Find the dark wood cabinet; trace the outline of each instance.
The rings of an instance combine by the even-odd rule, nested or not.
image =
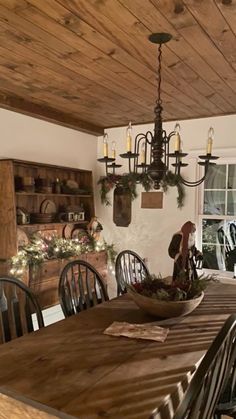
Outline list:
[[[9,274],[8,260],[17,253],[22,235],[29,239],[34,233],[46,234],[54,231],[58,237],[63,237],[66,228],[70,231],[77,228],[85,228],[94,214],[93,180],[91,171],[39,163],[8,159],[0,160],[0,270],[1,274]],[[67,260],[54,259],[44,262],[37,270],[26,272],[23,279],[35,292],[38,296],[42,307],[48,307],[58,303],[57,290],[59,274]],[[78,258],[86,259],[101,272],[105,279],[106,273],[106,255],[104,251],[94,254],[82,255]],[[76,221],[62,220],[60,216],[66,209],[76,207],[83,208],[84,219],[76,219]],[[40,214],[40,210],[44,202],[55,207],[55,214],[50,222],[41,220],[38,222],[37,214]],[[18,215],[19,211],[27,214],[27,219],[19,219]],[[77,185],[77,189],[69,188],[70,184]],[[57,187],[60,181],[60,189]]]

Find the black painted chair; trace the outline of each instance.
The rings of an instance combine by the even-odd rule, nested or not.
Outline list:
[[[147,266],[143,260],[138,254],[133,251],[129,250],[124,250],[117,255],[115,266],[115,272],[117,284],[117,294],[118,296],[122,294],[126,293],[126,284],[132,284],[136,282],[141,282],[149,273]]]
[[[216,416],[214,414],[219,400],[226,387],[227,380],[234,365],[236,357],[236,315],[234,314],[228,318],[211,345],[193,376],[182,401],[175,412],[173,419],[211,419]],[[158,412],[154,412],[150,419],[156,419]]]
[[[219,419],[227,417],[236,418],[236,360],[235,360],[230,371],[229,377],[228,377],[225,389],[224,390],[217,405],[215,410],[214,419]]]
[[[95,268],[87,262],[80,260],[76,260],[68,263],[61,272],[59,283],[59,299],[65,318],[92,307],[105,301],[109,300],[108,294],[102,278]]]
[[[44,327],[44,323],[41,309],[35,295],[33,293],[30,288],[26,286],[23,282],[16,278],[12,277],[0,277],[0,338],[2,343],[8,342],[14,338],[22,336],[23,334],[33,332],[34,330],[32,318],[32,314],[35,313],[38,326],[38,328]]]

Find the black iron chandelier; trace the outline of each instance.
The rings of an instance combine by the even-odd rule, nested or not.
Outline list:
[[[161,85],[161,71],[162,45],[168,42],[173,37],[167,33],[153,33],[148,37],[151,42],[159,45],[158,50],[158,65],[157,78],[158,82],[157,91],[157,97],[154,111],[155,115],[154,124],[154,132],[149,131],[136,135],[134,143],[134,149],[132,152],[132,126],[130,122],[127,131],[127,149],[126,153],[120,154],[120,157],[127,159],[128,163],[129,173],[145,173],[153,180],[153,189],[160,189],[160,184],[167,174],[169,170],[170,164],[169,159],[173,157],[174,161],[172,165],[174,168],[174,172],[178,179],[178,181],[186,186],[193,187],[199,186],[204,180],[210,165],[215,164],[211,161],[218,159],[218,157],[212,155],[212,147],[214,132],[212,127],[209,129],[208,134],[207,146],[205,155],[200,155],[198,164],[204,167],[204,173],[202,177],[196,181],[189,181],[183,178],[181,174],[181,169],[189,165],[181,160],[188,155],[182,152],[180,133],[180,126],[177,122],[173,131],[167,135],[166,131],[163,128],[162,114]],[[106,170],[106,175],[115,174],[115,169],[123,166],[116,163],[116,159],[115,142],[112,143],[112,157],[108,156],[108,134],[106,133],[103,138],[103,145],[104,157],[97,160],[105,164]],[[174,153],[169,152],[170,139],[174,139]]]

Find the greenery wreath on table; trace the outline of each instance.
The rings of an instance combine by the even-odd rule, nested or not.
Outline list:
[[[100,186],[100,192],[101,202],[107,206],[111,204],[109,199],[107,195],[115,186],[119,185],[126,189],[131,196],[131,199],[134,200],[137,196],[137,191],[136,187],[138,182],[142,185],[146,192],[150,191],[153,187],[153,182],[150,178],[147,173],[130,173],[132,174],[118,175],[110,174],[106,176],[99,179],[98,183]],[[178,191],[177,202],[178,208],[182,208],[184,204],[185,194],[185,190],[183,185],[180,181],[179,177],[170,171],[168,171],[164,179],[159,183],[164,192],[167,192],[169,186],[176,186]]]

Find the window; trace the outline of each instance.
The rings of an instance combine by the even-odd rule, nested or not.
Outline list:
[[[204,259],[203,264],[204,268],[219,270],[234,271],[234,264],[236,264],[236,164],[219,164],[210,166],[206,179],[204,183],[202,213],[200,216],[200,221],[202,229],[202,250]]]

